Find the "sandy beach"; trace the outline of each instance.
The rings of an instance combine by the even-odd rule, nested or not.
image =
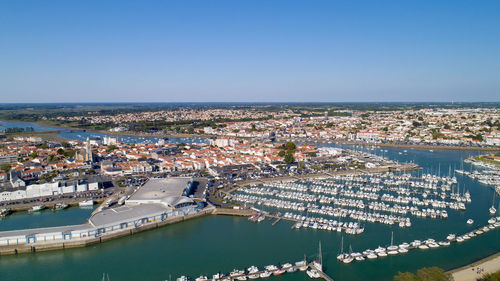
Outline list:
[[[450,271],[455,281],[474,281],[486,273],[492,273],[500,270],[500,253],[496,254],[466,266]],[[477,271],[478,267],[483,270],[481,274],[478,274]]]

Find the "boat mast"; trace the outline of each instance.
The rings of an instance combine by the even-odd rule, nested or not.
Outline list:
[[[391,244],[389,245],[393,246],[393,230],[391,233]]]
[[[343,235],[341,238],[341,250],[340,254],[341,254],[345,253],[343,251]]]
[[[319,259],[321,266],[323,264],[322,259],[321,243],[321,242],[320,240],[319,243]]]

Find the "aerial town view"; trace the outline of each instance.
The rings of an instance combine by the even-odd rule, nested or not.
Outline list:
[[[434,281],[500,280],[500,36],[500,1],[225,1],[0,1],[1,30],[0,98],[0,280],[233,281],[237,280]]]

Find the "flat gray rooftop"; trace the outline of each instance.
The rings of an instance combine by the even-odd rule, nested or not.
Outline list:
[[[188,182],[192,180],[192,178],[182,178],[154,178],[150,179],[133,194],[128,200],[160,200],[169,197],[176,197],[181,196],[183,191],[187,186]]]
[[[85,223],[83,224],[77,225],[73,225],[54,227],[27,229],[20,230],[4,231],[0,232],[0,238],[7,237],[18,236],[22,236],[35,234],[42,233],[65,232],[73,231],[78,230],[82,230],[91,229],[92,227],[89,223]]]
[[[133,205],[131,206],[125,205],[118,207],[104,210],[96,213],[88,220],[97,227],[120,223],[121,222],[130,221],[146,217],[152,215],[168,211],[171,209],[166,207],[162,204],[142,204],[138,205]]]

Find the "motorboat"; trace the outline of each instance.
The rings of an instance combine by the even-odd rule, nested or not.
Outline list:
[[[299,261],[295,263],[296,268],[297,268],[301,271],[306,271],[308,267],[307,262],[304,260],[300,261]]]
[[[0,217],[4,217],[12,213],[12,210],[7,208],[3,208],[1,209],[0,210]]]
[[[448,240],[446,241],[441,241],[437,243],[441,246],[449,246],[450,245],[450,241]]]
[[[44,205],[35,205],[37,206],[33,206],[30,210],[33,212],[37,212],[42,210],[46,208]]]
[[[261,277],[259,278],[266,278],[270,276],[271,276],[272,273],[268,271],[263,271],[265,272],[261,272],[259,276]]]
[[[346,255],[348,256],[343,259],[343,263],[347,263],[345,264],[351,263],[354,259],[352,256],[348,255]]]
[[[54,207],[55,210],[62,210],[67,208],[70,206],[67,204],[61,203],[57,203]]]
[[[386,257],[387,255],[388,254],[384,251],[378,251],[380,252],[376,252],[379,257]]]
[[[93,200],[87,200],[79,202],[79,206],[82,207],[92,207],[94,204]]]
[[[307,270],[306,272],[309,277],[314,279],[319,278],[322,276],[319,273],[316,269],[309,269],[311,270]]]
[[[424,250],[429,249],[429,246],[425,245],[427,244],[423,244],[419,246],[418,247],[418,248]]]
[[[398,251],[400,253],[407,253],[408,251],[408,249],[406,248],[399,248]]]

